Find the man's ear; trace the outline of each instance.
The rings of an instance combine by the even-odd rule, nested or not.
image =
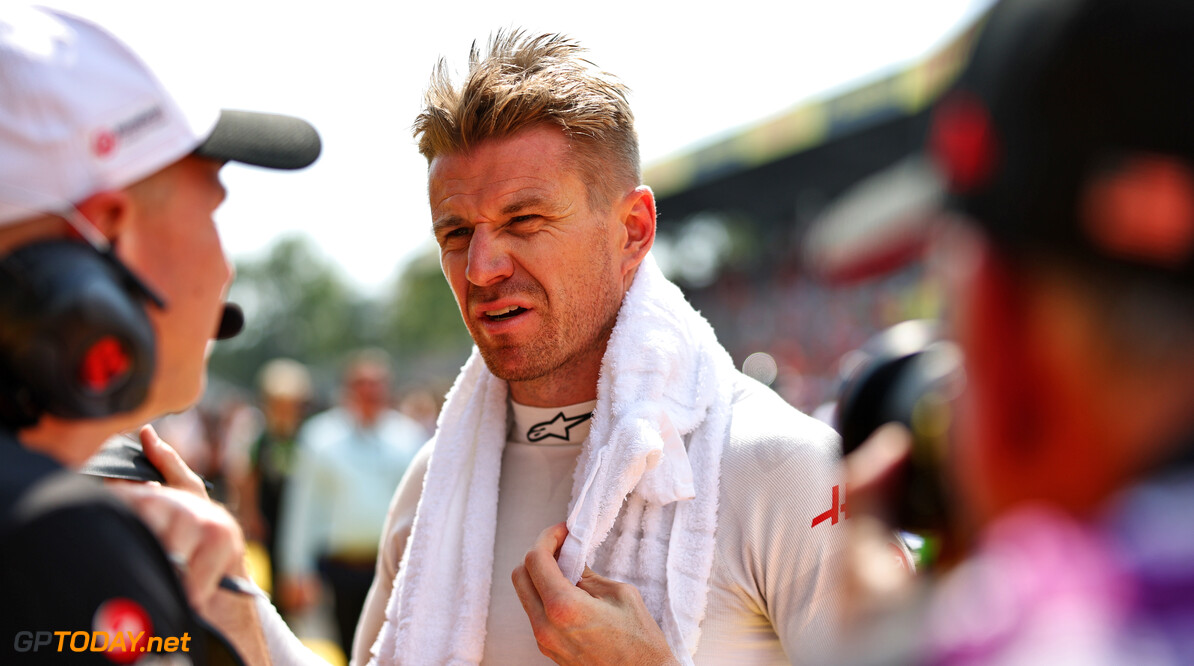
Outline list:
[[[953,270],[945,275],[951,295],[951,335],[965,352],[966,395],[960,403],[952,465],[959,490],[967,499],[963,507],[974,514],[968,518],[980,525],[1013,502],[1032,451],[1033,412],[1038,408],[1028,395],[1032,390],[1031,383],[1025,380],[1028,370],[1022,356],[1026,351],[1020,343],[1025,335],[1017,313],[1020,306],[1013,272],[984,239],[970,233],[964,247],[965,253],[943,257]]]
[[[1081,496],[1081,486],[1088,480],[1084,472],[1073,467],[1091,443],[1073,417],[1078,407],[1072,381],[1058,349],[1057,319],[1044,304],[1040,269],[1024,266],[987,243],[983,245],[969,280],[958,296],[965,301],[957,308],[960,321],[956,333],[966,355],[968,411],[960,424],[966,432],[961,475],[979,494],[979,514],[989,518],[1020,501],[1045,497],[1068,501]]]
[[[110,241],[115,241],[127,226],[130,218],[135,208],[131,195],[125,190],[104,190],[91,195],[76,205],[76,209],[106,238]]]
[[[985,403],[992,412],[988,428],[1000,425],[1012,431],[1003,433],[1004,442],[1012,446],[1031,443],[1035,434],[1040,403],[1036,342],[1031,333],[1032,325],[1026,319],[1029,309],[1020,275],[1010,261],[991,245],[985,245],[980,251],[966,308],[971,314],[965,325],[967,340],[962,341],[967,351],[967,360],[972,372],[981,375]]]
[[[656,212],[654,194],[648,186],[640,185],[625,197],[619,207],[620,220],[625,229],[625,241],[622,249],[622,273],[624,278],[632,275],[653,245],[656,231]]]

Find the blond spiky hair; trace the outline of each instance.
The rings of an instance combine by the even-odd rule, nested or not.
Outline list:
[[[487,139],[508,137],[533,126],[549,123],[559,127],[569,140],[575,169],[586,183],[590,207],[605,207],[624,189],[628,190],[641,182],[637,137],[625,85],[581,56],[585,50],[576,41],[559,34],[528,35],[524,30],[499,31],[489,39],[487,53],[481,53],[476,42],[471,45],[468,74],[459,89],[452,84],[444,58],[436,64],[425,98],[425,107],[413,123],[414,136],[418,139],[420,152],[431,162],[438,154],[465,152]]]

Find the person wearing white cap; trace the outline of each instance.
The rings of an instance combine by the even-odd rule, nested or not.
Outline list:
[[[191,405],[203,391],[207,347],[217,332],[231,333],[224,298],[232,274],[211,216],[226,196],[218,174],[228,160],[281,170],[302,168],[316,160],[321,146],[316,130],[300,119],[255,113],[182,108],[135,53],[103,29],[80,18],[50,10],[7,4],[0,8],[0,591],[0,662],[69,660],[129,663],[148,651],[177,652],[195,662],[238,660],[234,649],[205,626],[187,600],[201,611],[217,604],[228,618],[254,613],[252,602],[215,589],[213,582],[243,567],[236,524],[223,510],[181,492],[155,491],[155,500],[142,502],[145,493],[125,492],[169,546],[165,549],[123,503],[74,472],[109,436]],[[174,454],[147,429],[141,435],[148,456],[157,463]],[[167,478],[168,483],[203,493],[197,477]],[[183,521],[171,507],[191,506]],[[181,584],[175,569],[188,573]]]

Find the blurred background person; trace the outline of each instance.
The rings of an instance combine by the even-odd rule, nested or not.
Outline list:
[[[426,435],[425,439],[429,439],[434,433],[441,406],[441,400],[436,396],[444,396],[446,390],[432,388],[425,386],[418,386],[403,392],[397,407],[400,412],[412,419],[422,426]]]
[[[293,471],[297,452],[297,436],[314,392],[310,373],[304,365],[292,359],[280,358],[269,362],[259,371],[258,382],[262,425],[260,431],[247,450],[248,465],[243,477],[238,480],[237,514],[247,537],[265,545],[270,561],[270,591],[274,593],[279,589],[277,572],[279,516],[284,489]]]
[[[350,654],[354,630],[372,580],[379,540],[389,502],[411,459],[427,438],[423,427],[391,406],[392,373],[389,356],[383,350],[367,349],[350,354],[343,374],[340,405],[311,418],[299,431],[297,456],[291,479],[282,494],[278,555],[279,587],[276,596],[285,612],[296,613],[309,609],[319,598],[321,576],[332,593],[332,607],[344,655]]]
[[[915,614],[906,605],[859,630],[864,654],[844,657],[846,663],[975,663],[1194,664],[1194,361],[1194,91],[1194,4],[1176,0],[1003,0],[988,19],[965,73],[936,110],[929,145],[942,176],[947,213],[932,228],[930,260],[939,267],[947,290],[947,333],[963,352],[966,387],[952,408],[949,447],[925,458],[921,433],[884,428],[852,456],[851,513],[890,516],[912,489],[902,486],[901,475],[939,465],[953,519],[944,524],[962,558],[922,599]]]

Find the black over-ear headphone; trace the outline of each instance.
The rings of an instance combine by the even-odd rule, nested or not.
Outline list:
[[[145,308],[147,300],[162,304],[109,250],[101,250],[83,241],[62,239],[36,242],[22,247],[0,259],[0,423],[14,429],[34,424],[43,413],[78,419],[99,418],[133,410],[144,401],[154,371],[155,339]]]

